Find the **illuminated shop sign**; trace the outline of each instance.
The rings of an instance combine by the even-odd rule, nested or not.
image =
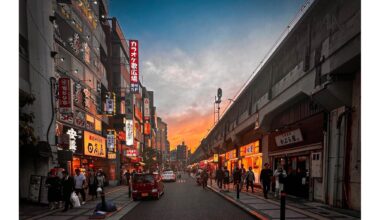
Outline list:
[[[137,155],[137,150],[135,149],[127,149],[126,152],[126,156],[129,157],[136,157]]]
[[[130,66],[130,79],[131,85],[130,90],[131,88],[131,93],[139,93],[139,64],[138,45],[138,41],[136,40],[129,40]]]
[[[58,147],[63,148],[61,149],[69,150],[73,152],[78,154],[82,154],[83,152],[83,130],[76,129],[68,126],[62,126],[61,129],[58,134]]]
[[[126,145],[129,146],[133,146],[134,142],[134,138],[133,129],[134,131],[133,124],[133,120],[131,120],[127,119],[125,125],[126,123],[126,128],[125,133],[126,131]]]
[[[114,115],[116,112],[116,98],[115,93],[109,93],[107,98],[106,99],[106,113],[109,115]]]
[[[218,154],[214,154],[213,157],[213,162],[218,162],[218,158],[219,158]]]
[[[90,132],[84,131],[84,154],[86,155],[100,157],[106,158],[106,141],[104,137],[94,134]]]
[[[115,147],[115,132],[113,131],[108,131],[107,138],[107,147],[109,151],[114,151]]]

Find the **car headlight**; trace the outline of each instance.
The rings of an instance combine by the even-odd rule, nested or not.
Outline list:
[[[152,189],[152,192],[158,192],[158,190],[156,189]]]

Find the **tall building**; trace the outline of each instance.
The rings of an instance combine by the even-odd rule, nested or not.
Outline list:
[[[178,145],[177,148],[177,159],[180,163],[182,167],[183,168],[184,168],[187,162],[187,144],[186,146],[184,142],[181,143],[183,144]]]

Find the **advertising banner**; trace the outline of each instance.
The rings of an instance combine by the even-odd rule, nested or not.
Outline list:
[[[70,113],[72,112],[72,108],[71,89],[71,82],[70,78],[66,77],[61,77],[58,82],[59,109],[60,112],[63,113]]]
[[[148,98],[144,98],[144,120],[149,120],[150,116],[149,100]]]
[[[151,130],[150,123],[144,123],[144,134],[146,135],[150,135]]]
[[[106,100],[106,114],[110,115],[114,115],[116,112],[116,97],[114,93],[109,93],[109,95],[107,99]]]
[[[218,154],[214,154],[213,157],[213,162],[217,163],[218,161],[219,155]]]
[[[142,121],[142,113],[139,108],[135,105],[134,112],[135,112],[135,116],[141,123]]]
[[[126,131],[125,129],[126,137],[126,145],[129,146],[133,146],[134,142],[133,127],[133,120],[131,120],[127,119],[126,122]]]
[[[139,91],[139,64],[138,45],[138,41],[136,40],[129,40],[130,66],[130,79],[131,85],[130,90],[131,88],[131,93],[138,93]]]
[[[84,131],[84,154],[87,155],[92,156],[105,158],[106,156],[106,141],[104,137],[97,135],[87,131]]]
[[[85,112],[82,111],[78,109],[76,109],[75,112],[75,125],[80,127],[84,128],[86,124],[86,121],[85,116],[86,116]]]

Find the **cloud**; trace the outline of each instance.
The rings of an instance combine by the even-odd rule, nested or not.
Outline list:
[[[208,45],[190,52],[179,48],[157,50],[145,55],[145,60],[142,61],[141,71],[144,76],[144,85],[155,92],[155,102],[159,116],[168,123],[169,131],[169,139],[173,147],[185,140],[190,141],[194,144],[198,145],[202,136],[213,123],[213,101],[218,87],[223,88],[222,109],[228,104],[228,98],[232,98],[243,85],[270,47],[275,41],[275,35],[271,29],[271,26],[266,26],[261,29],[261,32],[253,31],[239,39],[234,38],[219,40],[216,38],[212,43]],[[191,146],[194,148],[198,146]]]

